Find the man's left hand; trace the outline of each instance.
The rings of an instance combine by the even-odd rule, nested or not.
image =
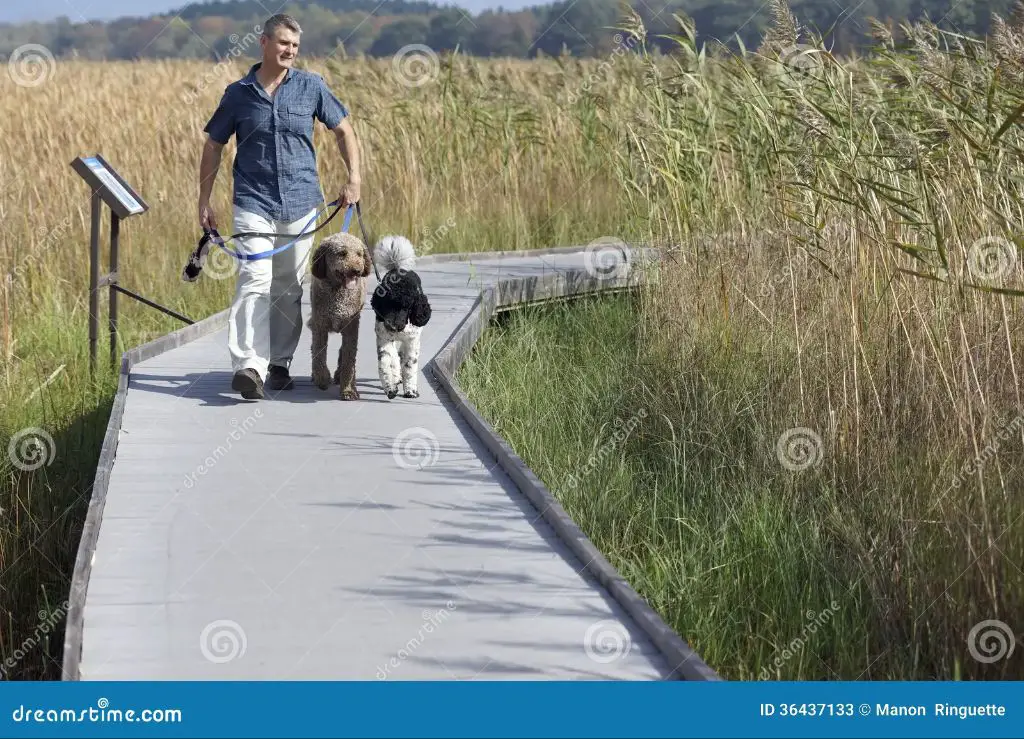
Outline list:
[[[340,204],[343,209],[359,201],[360,197],[360,183],[349,181],[342,189],[340,196]]]

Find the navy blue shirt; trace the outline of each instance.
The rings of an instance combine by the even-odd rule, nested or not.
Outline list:
[[[226,145],[232,134],[236,135],[237,147],[233,168],[235,206],[273,220],[295,221],[321,205],[324,199],[320,186],[313,142],[314,119],[321,121],[329,129],[336,128],[349,111],[332,93],[320,75],[303,70],[289,69],[272,99],[255,78],[261,63],[256,63],[244,78],[228,85],[218,107],[204,129],[214,141]]]

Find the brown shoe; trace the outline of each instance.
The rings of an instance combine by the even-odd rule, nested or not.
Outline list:
[[[264,399],[264,384],[262,379],[256,370],[250,368],[246,368],[234,374],[232,382],[232,389],[240,392],[243,399],[252,400]]]
[[[287,368],[281,366],[271,365],[269,367],[266,385],[270,390],[276,391],[293,389],[294,383]]]

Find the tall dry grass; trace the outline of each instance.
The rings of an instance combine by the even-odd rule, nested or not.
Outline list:
[[[641,485],[620,512],[661,511],[639,540],[631,522],[614,520],[601,544],[710,663],[737,677],[828,674],[819,663],[848,677],[1020,675],[1020,655],[989,665],[965,657],[967,634],[979,620],[1012,620],[1021,609],[1020,450],[1019,257],[1022,31],[1016,20],[999,26],[991,44],[944,36],[926,25],[907,30],[916,48],[896,51],[882,32],[879,54],[852,61],[791,54],[794,44],[817,44],[781,21],[758,53],[739,58],[697,51],[686,18],[672,59],[616,55],[608,60],[444,61],[434,84],[403,87],[389,61],[312,62],[354,112],[366,163],[363,210],[374,229],[428,234],[453,219],[439,250],[512,249],[582,242],[607,234],[674,245],[638,321],[635,383],[625,386],[627,407],[650,409],[639,428]],[[0,159],[3,265],[18,272],[3,296],[1,442],[23,427],[40,427],[55,437],[54,463],[28,474],[5,466],[0,518],[0,656],[13,654],[64,595],[112,390],[109,373],[90,383],[85,368],[88,211],[85,188],[67,165],[74,156],[100,151],[150,200],[152,211],[124,226],[122,270],[130,286],[197,319],[227,305],[230,281],[179,282],[182,261],[198,236],[194,213],[201,128],[225,81],[245,72],[241,63],[215,83],[202,82],[214,67],[185,61],[130,64],[61,63],[46,84],[26,89],[2,80]],[[799,615],[830,593],[844,596],[822,655],[774,666],[770,661],[801,629]],[[176,327],[172,320],[130,303],[123,313],[129,346]],[[17,664],[18,677],[53,676],[60,644],[35,646]],[[320,136],[321,170],[329,198],[345,178],[340,158]],[[780,436],[801,427],[806,446],[776,448]],[[226,167],[217,190],[217,213],[229,212]]]
[[[619,121],[628,144],[611,150],[632,205],[631,226],[673,246],[635,317],[641,328],[624,349],[601,349],[579,365],[580,385],[556,422],[523,425],[528,409],[557,404],[544,380],[521,386],[516,376],[548,377],[577,343],[614,348],[623,338],[607,327],[619,322],[597,310],[591,323],[547,318],[526,325],[532,353],[518,351],[517,334],[487,347],[469,382],[509,386],[509,398],[474,394],[613,561],[709,663],[731,678],[850,679],[1021,678],[1024,664],[1015,643],[1024,590],[1023,410],[1020,401],[1023,272],[1020,265],[1024,21],[998,22],[990,43],[944,34],[928,24],[904,28],[910,47],[899,49],[880,26],[876,54],[857,60],[834,60],[794,22],[787,6],[775,2],[776,25],[758,53],[737,57],[696,50],[686,18],[670,68],[650,61],[635,84],[608,86],[592,99],[598,121]],[[597,429],[646,410],[630,441],[582,482],[568,484],[591,449],[609,441]],[[559,330],[573,335],[547,344],[537,336]],[[625,356],[636,375],[614,377]],[[502,369],[521,355],[527,368]]]
[[[1016,677],[1023,673],[1019,653],[990,664],[971,655],[972,626],[999,619],[1007,643],[1020,626],[1024,555],[1021,447],[1024,436],[1020,386],[1023,276],[1021,268],[1022,80],[1024,16],[1012,24],[998,23],[991,43],[948,35],[927,24],[904,29],[911,48],[897,51],[885,29],[877,28],[878,54],[852,63],[832,59],[818,49],[810,56],[793,56],[793,45],[810,42],[779,23],[764,59],[750,65],[699,59],[692,46],[679,60],[678,76],[644,97],[652,122],[635,126],[637,138],[648,142],[653,166],[707,188],[684,200],[675,188],[649,192],[644,209],[687,244],[652,305],[651,346],[678,374],[667,395],[686,421],[675,429],[702,460],[703,486],[731,511],[741,510],[765,480],[776,484],[772,504],[785,507],[826,540],[827,570],[842,582],[855,619],[842,633],[862,646],[863,659],[851,678]],[[803,451],[816,463],[794,474],[776,459],[775,442],[793,428],[803,428]],[[735,630],[756,633],[773,619],[753,604]],[[780,47],[789,65],[804,66],[805,76],[770,61]],[[686,236],[720,233],[709,241]]]

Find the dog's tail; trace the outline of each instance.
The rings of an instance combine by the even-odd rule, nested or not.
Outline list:
[[[406,238],[402,236],[385,236],[377,243],[374,253],[374,261],[383,271],[398,270],[412,270],[415,266],[415,252],[412,243]]]

